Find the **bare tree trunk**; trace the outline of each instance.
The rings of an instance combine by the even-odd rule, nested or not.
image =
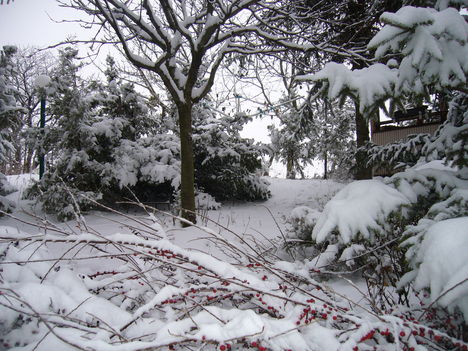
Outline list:
[[[23,170],[22,168],[23,173],[29,173],[31,172],[32,164],[32,160],[34,151],[28,146],[27,148],[26,146],[25,157],[23,166]]]
[[[359,111],[359,104],[355,102],[355,113],[356,135],[356,143],[357,148],[365,145],[369,140],[369,132],[368,123],[364,117]],[[363,154],[358,152],[356,154],[356,166],[355,179],[359,180],[372,178],[372,169],[366,166],[366,161]]]
[[[295,179],[296,177],[296,173],[294,167],[294,152],[292,151],[288,151],[287,155],[286,166],[287,169],[286,176],[287,179]]]
[[[328,167],[328,156],[326,151],[324,154],[324,179],[328,179],[328,175],[327,171]]]
[[[181,164],[181,217],[193,223],[196,223],[195,193],[194,172],[194,161],[192,135],[192,106],[189,104],[179,104],[178,107],[180,136]],[[181,224],[185,227],[190,226],[186,222]]]

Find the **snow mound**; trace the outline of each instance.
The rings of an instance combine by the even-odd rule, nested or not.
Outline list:
[[[351,183],[338,192],[332,200],[326,205],[313,230],[312,235],[312,239],[319,243],[325,241],[334,231],[338,232],[342,243],[347,244],[353,239],[359,235],[366,239],[372,239],[372,230],[381,231],[381,224],[390,213],[396,210],[401,206],[410,203],[407,197],[392,187],[377,180],[364,180]]]
[[[459,307],[464,315],[465,320],[468,320],[468,257],[466,253],[468,249],[468,217],[462,217],[441,221],[429,227],[417,256],[417,260],[420,264],[415,281],[415,289],[430,288],[431,299],[441,305],[448,308]]]

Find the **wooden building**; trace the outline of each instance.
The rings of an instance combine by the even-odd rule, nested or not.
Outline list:
[[[414,134],[434,134],[439,127],[447,118],[447,111],[427,111],[427,105],[415,108],[409,109],[405,112],[401,111],[396,111],[392,119],[385,121],[371,121],[371,141],[377,145],[384,145],[396,142],[404,139],[408,136]],[[373,170],[373,176],[389,176],[399,171],[398,169],[378,168]]]
[[[427,111],[427,106],[420,107],[409,109],[405,112],[401,111],[396,111],[394,115],[393,119],[385,121],[371,121],[371,141],[377,145],[384,145],[401,140],[412,134],[420,134],[422,133],[433,134],[446,119],[447,115],[447,111]]]

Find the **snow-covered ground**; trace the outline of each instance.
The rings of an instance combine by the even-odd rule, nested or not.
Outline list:
[[[8,177],[18,191],[7,196],[18,205],[11,217],[0,218],[2,265],[1,269],[0,330],[0,350],[39,351],[84,349],[133,351],[145,349],[192,349],[207,350],[252,349],[277,351],[296,350],[422,350],[415,336],[431,332],[430,350],[441,341],[468,347],[458,339],[428,324],[422,329],[406,306],[392,305],[390,310],[380,311],[369,286],[357,275],[335,272],[331,274],[307,254],[302,260],[286,260],[275,251],[284,241],[291,212],[297,213],[307,209],[325,214],[316,224],[322,240],[331,234],[335,225],[349,238],[355,234],[355,224],[348,228],[344,224],[372,220],[388,207],[390,198],[400,199],[400,187],[409,196],[409,183],[390,190],[386,183],[375,180],[354,182],[347,186],[332,181],[269,179],[272,198],[262,203],[224,203],[220,209],[201,212],[197,226],[183,228],[171,217],[161,213],[93,211],[75,220],[59,224],[21,196],[32,175]],[[417,259],[422,263],[416,283],[422,288],[436,280],[440,285],[425,297],[433,299],[449,287],[450,291],[440,303],[461,305],[463,313],[468,314],[465,290],[450,287],[466,274],[466,260],[463,255],[456,259],[446,259],[449,254],[466,246],[466,217],[441,221],[431,229]],[[436,175],[442,171],[424,168],[419,174],[459,182],[454,177]],[[410,296],[410,304],[419,311],[420,297]],[[462,196],[465,183],[451,197]],[[449,233],[451,240],[446,243],[440,233]],[[441,266],[445,269],[444,280],[438,278]],[[447,315],[459,322],[460,315]],[[372,218],[362,217],[361,209]],[[387,297],[395,291],[389,286]],[[324,262],[325,252],[317,257]],[[346,214],[346,223],[338,221]],[[449,278],[449,271],[459,272]],[[409,170],[406,176],[416,176]],[[327,225],[324,218],[334,223]],[[327,240],[339,240],[336,236]],[[395,339],[385,338],[391,334]]]
[[[280,238],[286,233],[286,221],[293,209],[299,206],[306,206],[321,210],[334,194],[342,188],[344,184],[329,180],[306,179],[302,180],[292,180],[276,178],[267,178],[270,183],[271,198],[267,201],[255,203],[224,203],[219,210],[201,211],[198,226],[207,227],[221,234],[229,240],[233,240],[233,233],[252,241],[260,242],[267,245],[269,240]],[[184,248],[201,250],[210,254],[217,256],[221,254],[211,240],[202,240],[209,235],[200,228],[181,228],[171,217],[158,213],[154,215],[165,229],[169,237],[175,244]],[[64,223],[57,223],[52,216],[47,216],[28,201],[21,199],[24,189],[30,180],[35,178],[35,175],[17,175],[8,177],[9,181],[19,190],[7,196],[18,206],[13,216],[23,221],[36,223],[42,218],[46,218],[59,226],[70,227],[76,227],[75,220]],[[121,215],[100,211],[94,211],[85,215],[84,219],[88,228],[105,235],[129,232],[129,220]],[[14,228],[32,234],[37,234],[38,228],[12,218],[0,218],[0,225]],[[144,213],[123,213],[135,216],[139,220],[149,224],[154,220]],[[36,218],[30,216],[34,213]],[[139,226],[135,221],[134,225]]]

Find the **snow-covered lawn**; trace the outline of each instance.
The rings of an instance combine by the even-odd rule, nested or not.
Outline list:
[[[285,222],[293,209],[299,206],[307,206],[321,210],[334,194],[342,188],[344,184],[329,180],[308,179],[302,180],[293,180],[274,178],[268,178],[272,195],[270,199],[264,202],[228,203],[223,204],[219,210],[200,211],[201,216],[198,224],[202,227],[207,227],[221,234],[227,238],[232,238],[232,232],[250,240],[254,240],[268,245],[268,241],[282,237],[286,232]],[[155,218],[164,228],[172,242],[184,248],[201,250],[216,256],[222,254],[210,240],[202,240],[208,236],[201,228],[188,228],[182,229],[172,218],[156,212]],[[22,211],[34,214],[39,218],[47,218],[59,226],[68,227],[76,227],[75,220],[64,223],[57,223],[52,216],[47,216],[38,209],[25,200],[21,200],[21,195],[30,178],[37,177],[33,175],[8,176],[8,181],[20,190],[7,196],[11,200],[18,205],[13,216],[32,223],[34,219]],[[128,220],[120,215],[102,211],[94,211],[84,216],[84,221],[89,228],[104,235],[115,233],[129,233]],[[37,234],[37,228],[10,218],[1,218],[0,225],[16,228],[20,231],[32,234]],[[151,223],[154,219],[142,212],[122,212],[126,215],[131,215],[146,223]],[[132,224],[138,226],[137,222]]]

